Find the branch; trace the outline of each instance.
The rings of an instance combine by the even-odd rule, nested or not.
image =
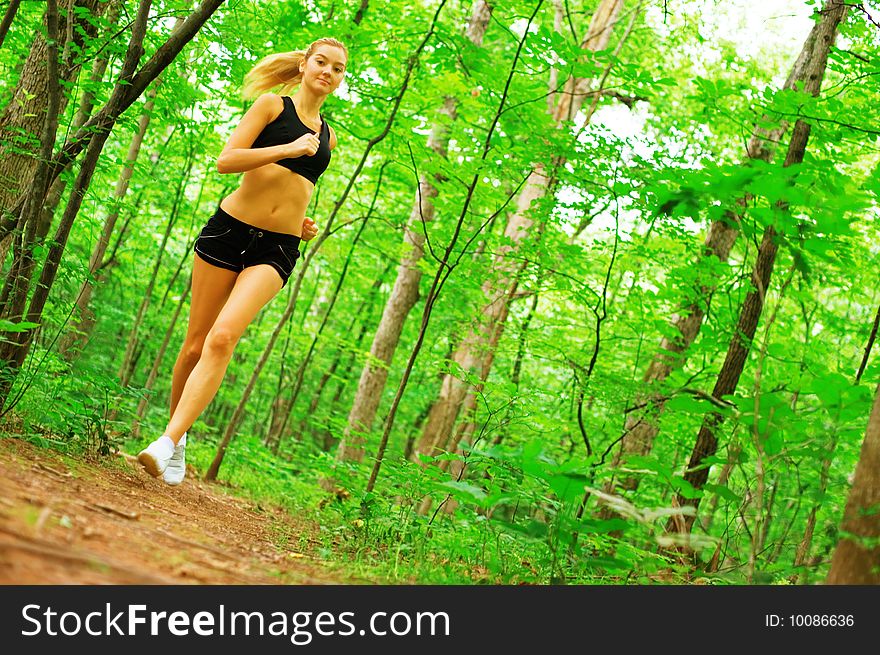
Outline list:
[[[614,98],[632,110],[636,102],[649,102],[648,98],[641,96],[627,96],[615,91],[605,89],[601,93],[602,95]]]
[[[875,130],[868,128],[864,128],[848,123],[829,118],[823,118],[811,116],[799,113],[791,113],[777,112],[783,116],[793,116],[801,120],[808,121],[815,121],[818,123],[831,123],[842,127],[846,127],[854,131],[874,135],[880,135],[880,130]]]
[[[681,394],[691,395],[701,400],[704,400],[721,409],[729,410],[731,409],[735,410],[736,405],[732,402],[717,398],[708,393],[698,389],[682,387],[666,395],[662,395],[654,396],[647,401],[624,409],[624,415],[646,407],[650,404],[654,404],[666,402],[675,396]]]
[[[837,3],[850,7],[854,8],[862,12],[870,23],[871,23],[876,27],[880,28],[880,22],[874,19],[865,7],[863,3]]]
[[[878,309],[868,341],[864,351],[864,355],[856,376],[856,383],[860,382],[862,376],[866,367],[872,347],[876,338],[878,330],[878,326],[880,326],[880,307]]]

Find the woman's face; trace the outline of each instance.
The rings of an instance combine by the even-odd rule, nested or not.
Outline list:
[[[334,46],[323,44],[317,47],[315,51],[304,63],[302,67],[303,73],[303,79],[302,84],[307,85],[318,94],[327,95],[334,92],[338,87],[344,76],[346,64],[346,58],[343,50]]]

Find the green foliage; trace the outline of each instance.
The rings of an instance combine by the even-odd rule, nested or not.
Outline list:
[[[35,329],[37,340],[19,376],[0,369],[23,434],[79,455],[105,455],[120,447],[133,452],[165,426],[174,360],[185,333],[192,242],[204,222],[240,178],[216,174],[215,159],[249,103],[239,98],[243,75],[265,54],[298,48],[329,34],[346,42],[350,57],[345,86],[321,108],[340,141],[307,213],[333,233],[311,260],[293,314],[257,383],[220,469],[220,483],[263,504],[279,504],[320,524],[320,556],[346,567],[363,567],[393,582],[504,583],[807,582],[825,575],[880,368],[873,353],[859,385],[854,382],[877,309],[878,201],[876,30],[851,11],[817,97],[781,88],[810,22],[790,23],[798,35],[784,41],[768,34],[751,52],[731,40],[724,22],[738,20],[732,7],[665,14],[660,6],[644,6],[623,43],[628,13],[600,53],[580,48],[593,7],[574,3],[560,32],[550,2],[541,10],[511,71],[531,4],[497,2],[479,47],[464,34],[471,3],[448,3],[397,104],[408,62],[428,29],[436,7],[390,0],[371,1],[360,25],[352,23],[360,3],[226,2],[163,75],[126,196],[112,197],[146,101],[135,101],[111,131],[39,323],[0,318],[0,343]],[[203,475],[294,288],[294,279],[242,337],[218,395],[190,432],[189,463]],[[435,220],[410,227],[426,239],[418,296],[390,365],[371,353],[372,340],[393,289],[419,179],[433,181]],[[736,328],[759,243],[772,226],[780,247],[760,321],[734,395],[710,399]],[[98,36],[73,55],[84,64],[66,93],[57,146],[67,140],[82,93],[94,92],[97,108],[108,99],[128,43],[115,26],[99,21]],[[476,404],[443,439],[472,423],[462,443],[416,461],[403,457],[422,436],[444,376],[475,393]],[[368,364],[389,374],[373,425],[362,431],[366,455],[362,464],[336,461],[362,370]],[[0,108],[12,108],[14,86],[43,14],[38,3],[23,3],[0,52]],[[425,302],[447,247],[450,266],[395,418],[375,489],[366,490],[391,402],[419,336]],[[770,163],[748,159],[744,148],[754,128],[772,129],[800,118],[812,127],[803,162],[783,167],[791,129],[774,145]],[[509,300],[502,331],[491,351],[479,347],[466,365],[454,354],[463,340],[478,332],[487,294],[496,291]],[[594,79],[578,114],[556,125],[547,102],[551,68],[560,87],[570,73]],[[710,414],[719,417],[716,452],[702,461],[710,480],[699,488],[683,478],[699,430]],[[145,61],[168,36],[175,17],[189,14],[192,2],[156,1],[145,44]],[[506,230],[528,175],[538,163],[555,184],[531,204],[520,234]],[[649,449],[616,460],[621,440],[639,420],[659,427]],[[705,252],[704,237],[718,220],[735,228],[736,240],[724,261]],[[108,217],[119,214],[103,271],[90,277],[88,262]],[[669,536],[666,524],[689,515],[679,500],[699,502],[693,536],[686,545]],[[701,310],[699,334],[682,353],[668,350],[683,337],[671,320]],[[12,127],[0,135],[7,154],[34,152],[38,137]],[[278,398],[292,407],[278,448],[267,447]],[[85,348],[61,356],[58,346],[82,317]],[[71,313],[84,279],[96,282],[88,316]],[[117,376],[131,334],[136,347],[127,386]],[[795,560],[813,511],[816,523],[807,561]],[[77,166],[61,175],[67,185],[47,235],[54,234]],[[99,82],[90,81],[90,61],[106,54],[109,70]],[[661,382],[644,382],[662,354],[671,369]],[[445,155],[427,142],[439,126],[449,134]],[[40,267],[49,245],[45,241],[33,249]],[[279,549],[296,542],[297,535],[278,534]],[[614,486],[631,475],[638,489]],[[452,98],[456,116],[440,110]],[[145,299],[143,321],[132,330]]]

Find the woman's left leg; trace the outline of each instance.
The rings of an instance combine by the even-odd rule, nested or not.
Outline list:
[[[192,425],[214,397],[224,376],[235,346],[247,327],[266,303],[270,301],[282,287],[282,281],[276,269],[266,263],[250,267],[239,273],[231,292],[206,338],[200,359],[188,377],[177,405],[163,435],[154,441],[138,454],[138,460],[148,473],[156,477],[161,476],[169,484],[180,484],[185,473],[182,445],[178,449],[178,443],[187,429]],[[175,472],[169,477],[165,475],[172,467]],[[172,462],[176,456],[180,459],[172,466]]]
[[[217,393],[238,340],[259,312],[282,288],[282,281],[278,273],[272,266],[263,264],[247,268],[239,274],[232,291],[205,340],[200,359],[188,377],[177,406],[163,434],[168,436],[176,443],[187,429],[195,422]]]
[[[206,337],[227,301],[233,289],[239,273],[210,264],[198,255],[194,255],[193,260],[190,309],[186,335],[173,369],[170,403],[169,419],[174,413],[187,379],[199,360]]]

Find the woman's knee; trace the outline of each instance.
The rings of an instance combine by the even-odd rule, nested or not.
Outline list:
[[[205,342],[205,334],[194,338],[190,336],[184,341],[181,350],[182,359],[191,362],[197,362],[201,357]]]
[[[216,355],[231,356],[232,353],[241,335],[237,331],[223,325],[215,325],[209,332],[204,342],[203,352],[209,352]]]

